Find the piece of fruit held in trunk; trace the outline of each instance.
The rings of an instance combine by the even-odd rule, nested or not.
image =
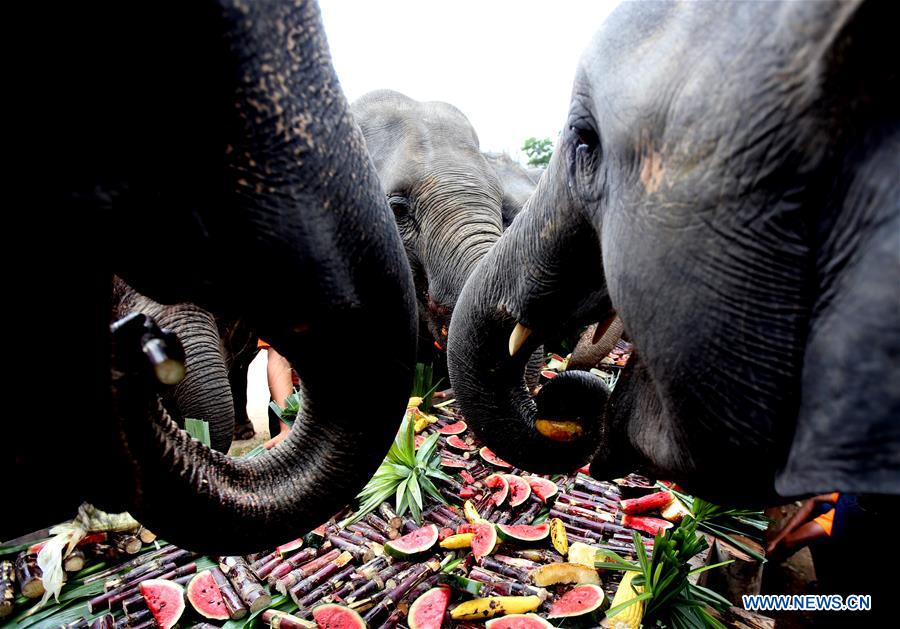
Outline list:
[[[184,587],[172,581],[160,579],[150,579],[140,583],[139,589],[160,629],[170,629],[175,626],[185,610],[184,595]]]
[[[498,540],[497,532],[494,525],[490,523],[475,524],[475,532],[470,544],[476,560],[479,560],[487,556],[495,550]]]
[[[7,617],[12,613],[15,600],[15,567],[13,562],[9,560],[2,560],[0,563],[0,619]]]
[[[220,590],[210,570],[204,570],[193,577],[186,588],[187,599],[196,612],[208,619],[219,620],[230,620],[230,615],[226,607]]]
[[[460,604],[451,611],[451,619],[456,620],[481,620],[499,615],[518,614],[535,611],[542,604],[539,596],[519,596],[505,597],[501,596],[473,599]]]
[[[534,613],[526,614],[512,614],[489,620],[485,624],[485,629],[552,629],[555,627],[546,620]]]
[[[446,587],[436,587],[429,590],[417,598],[411,606],[408,613],[408,624],[410,629],[440,629],[450,600],[451,590]]]
[[[42,572],[37,563],[37,556],[33,554],[20,554],[16,561],[15,568],[20,591],[23,596],[30,599],[39,598],[43,595],[45,590],[42,579]]]
[[[503,474],[509,485],[509,505],[514,508],[526,502],[531,497],[531,487],[522,477],[512,474]]]
[[[385,552],[391,556],[397,558],[407,558],[420,553],[426,552],[431,549],[438,540],[439,532],[437,527],[433,524],[429,524],[403,536],[391,541],[384,545]]]
[[[479,450],[479,454],[483,460],[495,466],[505,468],[511,468],[512,465],[500,458],[486,446],[484,446]]]
[[[534,584],[540,587],[545,587],[560,584],[574,584],[579,585],[586,584],[601,585],[600,577],[595,569],[575,563],[553,563],[542,566],[531,573],[531,578]]]
[[[589,617],[607,608],[608,602],[603,590],[599,585],[585,584],[571,589],[553,603],[548,615],[548,619],[583,617]],[[600,618],[594,618],[599,622]]]

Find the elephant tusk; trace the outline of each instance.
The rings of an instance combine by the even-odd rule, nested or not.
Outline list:
[[[521,348],[524,343],[532,333],[531,329],[526,327],[520,323],[517,323],[509,339],[509,353],[511,357],[515,356]]]

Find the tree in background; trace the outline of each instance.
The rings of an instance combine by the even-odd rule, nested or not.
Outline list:
[[[553,141],[549,138],[538,139],[534,137],[530,137],[524,143],[522,149],[528,157],[528,166],[537,167],[548,167],[553,150]]]

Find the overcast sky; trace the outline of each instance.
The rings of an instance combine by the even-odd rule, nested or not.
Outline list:
[[[482,150],[504,151],[525,162],[519,148],[528,136],[555,138],[565,121],[576,64],[589,39],[619,0],[457,0],[452,2],[429,0],[319,0],[335,67],[347,97],[351,102],[368,91],[381,88],[392,88],[418,100],[442,100],[457,106],[469,119],[479,136]]]

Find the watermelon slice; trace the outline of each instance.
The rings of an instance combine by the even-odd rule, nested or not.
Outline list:
[[[491,500],[495,506],[501,505],[507,498],[510,487],[508,481],[503,474],[492,474],[484,479],[484,485],[492,490]]]
[[[501,617],[488,620],[485,624],[486,629],[552,629],[555,627],[546,620],[534,613],[526,614],[512,614]]]
[[[414,448],[417,449],[423,445],[427,438],[427,436],[423,434],[419,434],[414,437]]]
[[[587,584],[578,586],[570,590],[552,604],[548,618],[563,618],[581,616],[602,610],[607,602],[606,596],[600,585]]]
[[[441,458],[440,464],[445,467],[463,469],[467,469],[475,464],[462,460],[452,459],[448,458]]]
[[[550,523],[544,523],[537,525],[512,525],[500,524],[496,525],[501,539],[525,542],[534,542],[546,539],[550,532]]]
[[[471,543],[471,547],[476,560],[479,560],[493,552],[496,547],[498,539],[497,533],[493,524],[488,523],[474,525],[475,533]]]
[[[487,462],[499,467],[507,468],[511,468],[512,465],[501,459],[486,446],[479,451],[480,457]]]
[[[434,587],[418,597],[409,609],[408,616],[408,624],[410,629],[440,629],[442,625],[444,616],[451,597],[451,590],[447,587]]]
[[[458,436],[454,435],[447,437],[446,441],[449,446],[459,450],[470,451],[476,449],[468,444]]]
[[[439,429],[440,434],[445,435],[457,435],[462,433],[467,430],[467,423],[461,420],[451,424],[450,424]]]
[[[535,476],[525,476],[524,479],[529,485],[533,494],[539,498],[542,502],[546,503],[548,499],[554,496],[558,493],[558,486],[551,480]]]
[[[184,593],[184,587],[172,581],[163,579],[149,579],[139,583],[139,589],[152,615],[161,629],[170,629],[175,626],[185,610]]]
[[[436,525],[430,524],[417,529],[397,539],[391,540],[384,544],[384,549],[387,554],[396,558],[406,558],[429,550],[437,543],[439,536],[439,531]]]
[[[313,618],[320,629],[367,629],[366,623],[358,613],[347,607],[335,604],[324,604],[316,607],[312,610]]]
[[[549,370],[542,370],[540,373],[543,377],[548,379],[552,379],[558,376],[559,375],[557,372]]]
[[[224,603],[220,589],[216,583],[210,570],[205,570],[192,577],[186,589],[187,599],[198,613],[208,619],[221,620],[228,620],[230,617]]]
[[[524,479],[516,475],[510,474],[503,474],[508,483],[510,490],[510,506],[514,507],[518,506],[527,501],[531,494],[531,487]]]

